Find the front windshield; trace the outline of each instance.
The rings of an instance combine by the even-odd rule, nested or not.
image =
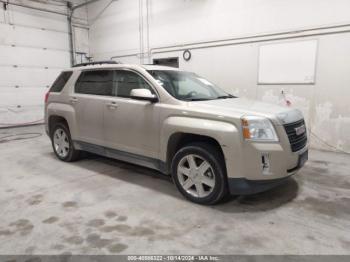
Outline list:
[[[181,71],[169,70],[150,70],[148,71],[165,90],[174,97],[180,100],[191,101],[211,100],[216,99],[232,98],[235,97],[227,93],[207,80],[193,73]]]

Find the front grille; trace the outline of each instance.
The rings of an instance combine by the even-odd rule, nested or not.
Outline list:
[[[305,125],[305,123],[304,119],[298,121],[293,123],[285,124],[284,127],[288,136],[291,147],[292,152],[295,152],[303,148],[307,143],[307,133],[306,131],[303,133],[299,135],[298,136],[295,129],[302,126],[303,125]]]

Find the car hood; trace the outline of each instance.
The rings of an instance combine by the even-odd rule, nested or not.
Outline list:
[[[197,101],[189,102],[189,107],[223,116],[241,117],[245,115],[254,115],[266,117],[272,120],[277,124],[284,124],[294,122],[299,120],[303,118],[301,111],[297,109],[293,109],[273,104],[267,103],[245,98],[230,98],[228,99],[221,99],[202,101]]]

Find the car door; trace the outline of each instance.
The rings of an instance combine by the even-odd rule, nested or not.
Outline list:
[[[104,128],[105,140],[109,147],[127,153],[132,157],[145,157],[157,159],[159,155],[159,104],[141,100],[133,99],[130,95],[131,89],[148,88],[152,93],[157,94],[154,90],[141,74],[130,70],[115,70],[115,87],[114,96],[107,99],[104,111]]]
[[[104,145],[103,118],[103,112],[105,105],[105,101],[106,97],[112,95],[113,83],[113,70],[91,70],[89,71],[83,71],[80,75],[75,85],[74,91],[70,97],[70,101],[74,107],[77,133],[78,134],[77,139],[81,142],[97,145]],[[89,146],[86,143],[85,146]]]

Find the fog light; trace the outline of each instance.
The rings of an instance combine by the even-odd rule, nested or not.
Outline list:
[[[262,153],[261,157],[262,163],[262,174],[265,175],[269,175],[270,173],[270,161],[269,157],[270,158],[268,153]]]

